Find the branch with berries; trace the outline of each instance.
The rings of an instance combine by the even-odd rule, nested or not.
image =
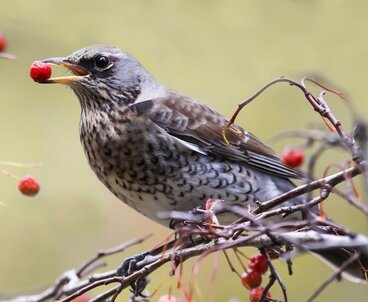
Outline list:
[[[7,46],[7,42],[5,36],[5,35],[0,32],[0,58],[11,60],[17,59],[15,58],[17,57],[13,54],[9,54],[11,53],[6,52]]]
[[[289,148],[283,152],[282,159],[284,164],[294,168],[300,166],[303,161],[307,161],[307,176],[304,183],[285,193],[265,202],[259,203],[253,209],[225,203],[221,200],[208,200],[204,206],[190,212],[175,212],[160,213],[160,218],[172,220],[175,228],[173,240],[165,239],[163,243],[141,254],[125,259],[120,267],[115,270],[96,273],[95,270],[105,267],[104,257],[121,252],[133,245],[142,243],[147,237],[138,238],[111,249],[100,252],[77,269],[67,271],[58,278],[53,285],[41,293],[7,300],[14,302],[34,302],[50,300],[68,302],[88,294],[93,290],[99,289],[99,293],[89,301],[115,301],[124,290],[130,288],[132,293],[131,301],[145,301],[156,300],[160,302],[193,301],[196,290],[193,281],[198,273],[202,260],[210,254],[223,254],[230,268],[246,289],[250,291],[250,301],[281,301],[270,296],[272,288],[277,283],[283,293],[282,301],[288,301],[287,288],[273,263],[277,259],[283,259],[287,265],[289,274],[293,273],[293,254],[307,252],[323,255],[333,249],[339,248],[344,253],[345,261],[338,266],[335,271],[310,297],[308,301],[314,301],[323,290],[332,282],[346,276],[351,271],[358,271],[362,280],[367,279],[368,265],[361,256],[368,255],[368,237],[364,234],[353,233],[347,227],[328,220],[322,206],[331,193],[338,195],[364,215],[368,216],[368,205],[361,201],[352,179],[360,175],[366,181],[367,158],[366,160],[367,128],[365,122],[359,122],[351,133],[347,133],[329,107],[325,99],[326,92],[345,98],[342,94],[311,78],[303,78],[300,82],[284,77],[271,81],[242,103],[224,128],[222,134],[226,143],[228,131],[233,131],[232,125],[243,108],[270,87],[278,83],[286,83],[301,90],[305,98],[322,118],[328,128],[328,133],[320,131],[290,132],[286,135],[303,138],[306,147],[318,144],[316,151],[306,158],[303,147]],[[148,293],[147,286],[149,282],[148,276],[167,263],[171,264],[169,274],[178,278],[178,287],[183,294],[183,298],[177,298],[170,293],[157,299],[153,293]],[[349,159],[337,166],[340,171],[331,175],[329,166],[322,177],[316,177],[316,162],[323,153],[338,146],[349,153]],[[32,78],[36,81],[42,81],[50,76],[50,71],[47,67],[34,64],[31,71]],[[229,225],[220,225],[217,215],[225,211],[235,213],[240,219]],[[182,268],[187,259],[197,257],[191,271],[191,277],[187,284],[182,280]],[[308,196],[306,203],[285,207],[285,202],[302,195]],[[255,247],[259,249],[260,254],[250,257],[244,254],[243,247]],[[302,219],[283,221],[281,218],[272,223],[267,223],[268,219],[296,215]],[[322,89],[317,95],[313,94],[307,86],[308,82]],[[319,215],[311,215],[311,210],[319,207]],[[268,282],[262,287],[262,279],[268,273]],[[241,267],[242,273],[235,268],[234,260]],[[336,187],[340,184],[345,184],[345,190]]]
[[[27,168],[33,168],[41,165],[37,163],[25,164],[16,162],[6,161],[0,161],[0,173],[17,181],[18,183],[18,190],[23,194],[27,196],[35,196],[39,192],[40,186],[38,182],[35,178],[31,176],[27,176],[20,178],[12,173],[11,173],[4,167]],[[7,43],[5,35],[0,32],[0,58],[8,59],[12,60],[16,59],[16,56],[7,52],[6,51],[7,47]],[[0,202],[0,206],[6,206],[5,203]]]
[[[38,163],[27,163],[29,164],[7,161],[0,161],[0,174],[1,174],[14,180],[18,182],[18,190],[24,195],[30,197],[37,195],[40,189],[40,185],[38,181],[32,176],[25,176],[21,178],[5,169],[4,167],[20,168],[24,169],[25,168],[34,168],[42,165]],[[1,206],[6,204],[0,203]]]
[[[194,225],[182,227],[180,231],[180,237],[171,249],[169,242],[162,247],[151,250],[151,254],[136,262],[134,272],[125,276],[119,269],[100,273],[92,273],[97,269],[105,266],[104,258],[113,254],[122,252],[129,247],[141,243],[150,236],[147,236],[126,242],[116,247],[100,252],[77,268],[63,273],[52,286],[41,293],[2,301],[13,302],[35,302],[53,300],[65,302],[72,301],[96,288],[104,289],[107,285],[116,285],[100,294],[89,301],[114,301],[123,290],[133,286],[136,295],[144,297],[146,302],[150,300],[149,294],[144,295],[144,291],[147,284],[147,277],[166,263],[170,263],[170,276],[177,275],[180,280],[180,268],[187,259],[198,257],[192,268],[191,280],[197,273],[202,259],[213,253],[223,252],[229,262],[230,267],[239,278],[244,287],[250,290],[250,301],[259,301],[253,297],[261,297],[264,293],[266,300],[270,297],[269,289],[276,279],[284,290],[285,287],[271,260],[283,258],[288,264],[291,260],[289,247],[284,250],[281,247],[293,245],[302,251],[307,250],[316,250],[336,247],[353,248],[359,250],[368,248],[368,237],[349,233],[338,238],[333,235],[325,234],[312,230],[304,230],[281,233],[276,231],[282,224],[272,229],[259,227],[257,232],[251,236],[238,233],[239,229],[232,227],[220,228],[221,232],[204,230],[202,222],[201,227]],[[249,258],[247,268],[245,264],[246,256],[238,249],[242,247],[259,247],[262,253]],[[245,271],[241,274],[234,269],[226,250],[233,251]],[[187,240],[194,234],[211,237],[211,241],[198,239],[189,246]],[[265,288],[260,287],[262,281],[262,277],[270,268],[269,282]],[[189,291],[184,293],[185,301],[194,301],[192,297],[193,293]],[[228,233],[238,234],[235,236],[224,235]],[[287,301],[286,289],[284,295],[284,301]],[[332,281],[340,276],[334,274]],[[353,254],[350,260],[357,260]],[[128,257],[124,262],[133,260]],[[253,231],[258,228],[248,227]]]

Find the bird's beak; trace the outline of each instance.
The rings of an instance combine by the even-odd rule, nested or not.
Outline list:
[[[61,66],[66,68],[74,74],[70,76],[54,77],[49,79],[41,83],[57,83],[66,85],[70,85],[76,82],[78,79],[89,76],[91,74],[87,69],[76,64],[71,63],[68,59],[63,57],[58,57],[60,58],[51,58],[43,60],[42,62],[47,64]]]

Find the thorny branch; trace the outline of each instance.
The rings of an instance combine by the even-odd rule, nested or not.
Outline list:
[[[96,256],[88,260],[77,269],[65,272],[47,289],[41,293],[2,301],[15,302],[36,302],[50,300],[68,302],[93,289],[99,288],[100,293],[90,301],[114,301],[124,289],[132,287],[135,293],[132,301],[144,300],[149,302],[150,296],[145,297],[143,293],[148,281],[147,277],[166,263],[171,263],[172,275],[190,258],[197,257],[196,268],[202,259],[212,253],[223,251],[232,269],[236,273],[225,250],[235,249],[235,254],[239,253],[238,248],[250,246],[259,248],[270,268],[270,278],[263,292],[261,300],[265,300],[267,291],[277,282],[281,288],[284,302],[288,299],[285,285],[268,255],[269,250],[275,252],[288,263],[289,274],[292,274],[291,257],[294,251],[312,251],[317,253],[336,248],[344,249],[350,256],[338,267],[337,271],[314,292],[308,301],[313,301],[333,280],[338,280],[343,273],[357,263],[363,274],[367,275],[368,269],[365,263],[359,262],[359,255],[368,254],[368,239],[366,235],[353,233],[345,227],[326,219],[322,216],[307,214],[317,205],[326,200],[331,193],[339,195],[364,215],[368,215],[368,205],[360,201],[356,194],[352,179],[360,174],[366,179],[366,159],[367,135],[363,135],[367,131],[365,123],[359,124],[352,133],[346,134],[340,121],[334,116],[325,99],[326,91],[344,98],[342,94],[331,89],[313,79],[306,77],[299,82],[282,76],[266,84],[252,96],[240,104],[227,125],[223,130],[223,135],[226,142],[226,134],[243,108],[270,87],[278,83],[287,83],[300,89],[312,107],[328,124],[329,130],[334,129],[334,133],[323,133],[319,131],[292,132],[288,134],[306,139],[306,145],[319,143],[320,147],[310,156],[306,182],[283,194],[249,209],[214,200],[205,207],[189,213],[177,212],[161,213],[161,218],[176,221],[176,240],[167,243],[135,257],[126,259],[123,263],[134,263],[134,269],[128,273],[120,268],[96,274],[96,269],[101,269],[106,263],[101,261],[107,256],[124,251],[128,247],[143,242],[147,236],[121,244],[118,247],[98,252]],[[341,171],[316,179],[315,174],[315,163],[321,154],[337,146],[341,147],[349,152],[351,161],[339,165]],[[217,214],[224,210],[235,213],[240,219],[235,223],[228,225],[221,225],[217,219]],[[281,221],[270,224],[264,222],[273,217],[293,215],[302,212],[303,219],[292,221]],[[285,202],[302,194],[308,197],[306,203],[292,206],[285,206]],[[307,86],[308,81],[322,89],[318,95],[314,95]],[[335,187],[344,182],[347,188],[344,192]],[[184,293],[190,298],[193,294]]]

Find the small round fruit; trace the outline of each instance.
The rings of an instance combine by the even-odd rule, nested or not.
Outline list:
[[[174,296],[170,294],[166,294],[164,295],[160,297],[159,296],[158,302],[178,302],[179,300]]]
[[[7,45],[6,40],[4,35],[0,33],[0,52],[4,52],[6,49]]]
[[[34,196],[38,193],[40,189],[40,185],[39,184],[33,177],[29,176],[20,180],[19,185],[18,183],[18,188],[20,192],[27,196]]]
[[[259,302],[262,295],[262,293],[264,289],[263,287],[256,287],[258,288],[253,288],[250,292],[250,302]],[[267,297],[271,298],[271,294],[268,292],[267,291],[266,297]],[[270,302],[270,300],[266,298],[265,300],[264,298],[264,302]]]
[[[248,289],[250,289],[258,287],[262,282],[262,277],[260,273],[256,271],[252,270],[247,270],[249,271],[244,272],[241,277],[241,281],[244,287],[245,287]]]
[[[88,295],[87,294],[83,294],[79,296],[74,299],[73,302],[89,302],[90,299]]]
[[[263,255],[259,254],[252,256],[249,261],[249,268],[252,270],[256,271],[261,274],[265,274],[266,273],[268,269],[268,265]]]
[[[303,163],[304,159],[304,153],[302,149],[301,148],[297,148],[293,147],[295,148],[288,148],[283,151],[282,156],[282,161],[285,165],[293,168],[298,167]]]
[[[32,63],[30,70],[30,76],[34,81],[39,82],[43,82],[47,80],[51,77],[52,69],[51,71],[51,66],[47,64],[40,61],[36,61]]]

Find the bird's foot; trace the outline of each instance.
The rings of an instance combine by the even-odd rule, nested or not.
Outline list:
[[[143,292],[146,288],[148,284],[149,280],[146,276],[144,276],[139,278],[130,284],[130,290],[134,297],[138,297],[147,298],[147,296],[143,294]]]
[[[138,263],[146,258],[145,257],[149,255],[151,253],[147,252],[145,252],[135,256],[125,259],[122,264],[118,267],[117,271],[117,275],[127,277],[125,276],[129,276],[138,270],[137,263]],[[145,297],[145,295],[143,295],[143,291],[144,291],[148,283],[148,279],[145,275],[133,281],[130,285],[130,290],[133,294],[136,297],[140,296],[141,297]]]
[[[122,264],[118,267],[117,271],[117,275],[122,276],[128,276],[135,272],[137,269],[137,263],[141,261],[147,256],[151,253],[147,252],[146,252],[130,257],[124,260]]]

